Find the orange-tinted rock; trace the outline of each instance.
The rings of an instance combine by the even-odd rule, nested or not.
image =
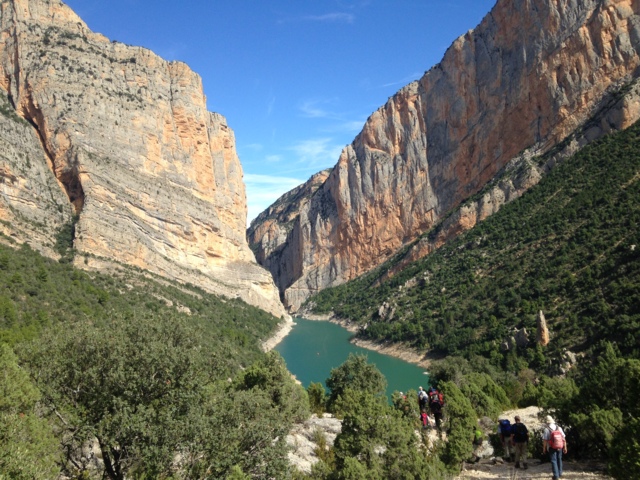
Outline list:
[[[287,238],[275,249],[277,256],[266,261],[289,308],[296,310],[309,295],[328,286],[337,285],[374,268],[442,220],[447,218],[436,241],[423,242],[412,254],[418,258],[497,210],[504,203],[537,182],[542,171],[531,169],[521,185],[487,192],[482,199],[457,211],[464,201],[480,191],[524,151],[546,153],[576,130],[580,130],[611,96],[612,91],[630,82],[640,67],[640,0],[500,0],[479,26],[456,40],[439,63],[418,80],[402,89],[368,119],[361,133],[343,151],[333,171],[308,202],[301,202],[296,221],[288,220]],[[614,128],[626,128],[639,116],[638,96],[602,116],[594,131],[582,130],[581,141],[588,141]],[[254,246],[263,242],[256,238]]]
[[[537,324],[537,343],[542,346],[548,345],[550,341],[550,336],[545,317],[543,312],[540,310],[536,318]]]
[[[101,268],[113,261],[139,267],[169,278],[197,284],[210,291],[240,297],[277,315],[284,313],[270,275],[256,263],[246,241],[246,201],[241,166],[236,153],[234,135],[221,115],[207,111],[200,77],[181,62],[167,62],[146,49],[121,44],[94,33],[68,7],[58,0],[9,0],[0,5],[0,88],[12,103],[19,115],[35,126],[42,153],[39,162],[47,163],[79,218],[74,245],[78,252],[78,267]],[[49,238],[56,234],[52,227]]]

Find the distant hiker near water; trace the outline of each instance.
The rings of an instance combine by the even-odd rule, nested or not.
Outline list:
[[[421,412],[426,410],[428,403],[428,396],[426,392],[421,385],[420,387],[419,385],[418,396],[418,401],[419,407]]]
[[[435,420],[436,427],[440,432],[443,416],[442,408],[444,407],[444,398],[442,393],[441,393],[433,387],[431,387],[428,394],[429,408]]]
[[[543,436],[543,454],[548,451],[552,467],[553,480],[559,480],[563,472],[562,455],[567,453],[567,449],[566,438],[563,429],[555,423],[554,419],[550,416],[546,416],[546,420],[547,426],[544,431]]]

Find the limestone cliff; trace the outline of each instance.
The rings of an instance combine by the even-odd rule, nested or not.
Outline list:
[[[328,169],[315,174],[305,183],[281,196],[276,202],[252,221],[247,233],[248,241],[256,255],[257,261],[266,268],[270,270],[275,277],[286,283],[294,281],[299,278],[302,272],[294,267],[302,267],[302,262],[291,263],[281,261],[280,255],[287,240],[288,235],[292,230],[301,209],[306,208],[309,200],[327,179],[332,170]]]
[[[372,114],[352,144],[345,148],[328,178],[309,200],[302,203],[294,222],[289,212],[287,240],[269,248],[277,253],[277,262],[265,257],[288,308],[295,310],[314,291],[352,279],[376,266],[447,217],[442,239],[413,251],[415,259],[498,209],[504,203],[537,182],[536,177],[554,164],[550,160],[541,171],[533,169],[515,179],[518,185],[503,183],[474,204],[466,204],[466,210],[455,211],[465,201],[479,192],[519,157],[546,154],[579,129],[584,129],[603,104],[609,104],[638,76],[640,64],[640,0],[499,0],[481,24],[456,40],[439,63],[417,81],[400,90],[385,105]],[[640,115],[637,97],[600,118],[611,122],[580,138],[590,140],[613,128],[626,128]],[[262,239],[254,239],[253,247],[261,258]]]
[[[270,274],[257,264],[245,238],[246,202],[241,166],[236,153],[234,135],[221,115],[207,111],[200,77],[181,62],[167,62],[146,49],[119,44],[89,30],[85,23],[60,0],[5,0],[0,3],[0,94],[11,105],[0,125],[1,141],[12,145],[14,154],[0,156],[1,185],[0,214],[6,231],[47,248],[59,227],[71,218],[71,205],[77,218],[75,243],[77,265],[84,268],[102,268],[115,263],[130,265],[180,281],[190,282],[210,291],[240,298],[280,316],[284,312]],[[39,230],[38,238],[31,237],[28,230]],[[33,227],[34,222],[46,226],[39,229]]]

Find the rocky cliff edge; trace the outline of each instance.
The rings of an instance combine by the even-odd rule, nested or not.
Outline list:
[[[6,0],[0,3],[0,140],[5,148],[0,155],[0,216],[3,232],[51,254],[56,232],[64,225],[75,221],[76,264],[82,268],[105,268],[116,263],[137,267],[177,281],[194,283],[209,291],[233,297],[237,296],[278,316],[285,314],[269,273],[257,264],[245,239],[246,197],[233,133],[221,115],[207,111],[200,77],[181,62],[167,62],[148,50],[111,41],[99,34],[93,33],[75,13],[59,0]]]

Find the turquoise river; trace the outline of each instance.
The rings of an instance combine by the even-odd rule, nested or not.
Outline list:
[[[399,359],[353,345],[349,341],[352,334],[342,327],[327,321],[312,321],[296,317],[293,329],[275,348],[285,360],[288,368],[302,384],[306,388],[313,382],[319,382],[324,385],[326,380],[329,376],[331,369],[339,366],[345,361],[350,353],[357,353],[367,355],[369,363],[373,363],[384,374],[388,383],[387,394],[389,398],[394,390],[405,392],[410,389],[417,390],[419,386],[426,386],[428,379],[424,369]]]

